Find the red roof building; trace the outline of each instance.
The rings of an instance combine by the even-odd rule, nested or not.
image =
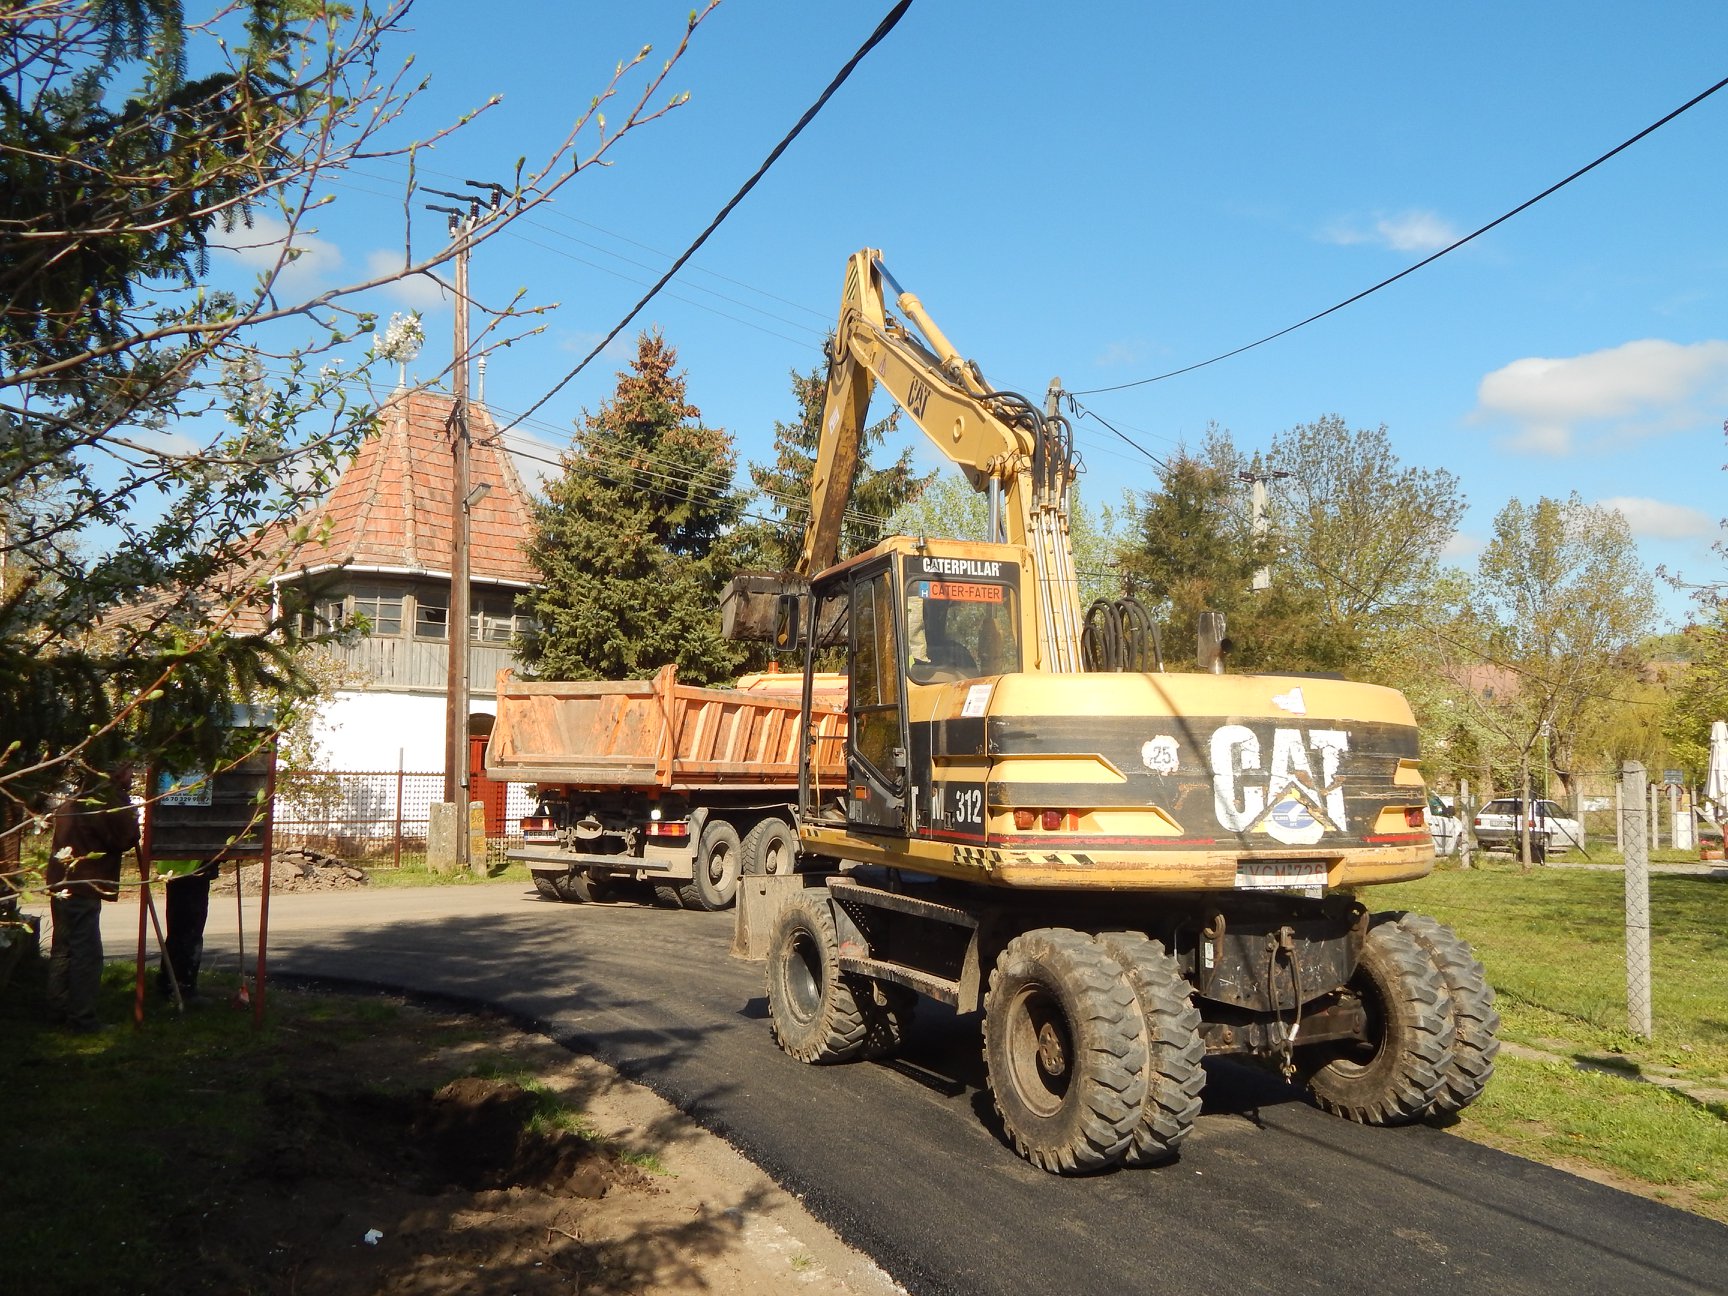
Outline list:
[[[300,626],[308,634],[348,625],[365,628],[320,649],[340,664],[342,679],[334,703],[326,707],[318,735],[325,767],[335,769],[442,769],[448,672],[449,599],[456,506],[451,432],[452,397],[419,389],[395,393],[379,411],[377,430],[362,445],[325,501],[302,517],[312,537],[279,566],[273,582],[281,605],[301,607]],[[487,732],[499,668],[514,665],[509,642],[529,624],[515,608],[517,597],[539,579],[525,549],[532,525],[532,502],[485,409],[470,404],[470,488],[488,487],[470,507],[471,606],[469,655],[470,731]]]
[[[332,568],[449,577],[455,513],[452,489],[454,466],[449,422],[455,405],[451,397],[423,390],[397,393],[380,409],[378,431],[365,441],[325,502],[308,515],[315,527],[327,520],[331,529],[323,543],[312,542],[299,556],[298,570],[308,573]],[[476,582],[525,588],[539,579],[523,548],[530,529],[532,506],[523,482],[500,443],[491,417],[482,407],[470,405],[470,485],[489,488],[470,511],[470,570]]]

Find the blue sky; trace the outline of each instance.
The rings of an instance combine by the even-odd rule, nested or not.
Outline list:
[[[1728,75],[1728,6],[1717,2],[1402,5],[915,3],[907,15],[639,323],[664,330],[707,422],[733,432],[743,459],[768,457],[774,420],[793,417],[788,373],[817,365],[849,252],[871,245],[995,385],[1040,397],[1054,374],[1073,392],[1136,381],[1227,352],[1345,299],[1514,207]],[[1178,378],[1081,399],[1156,456],[1198,441],[1214,420],[1251,451],[1283,429],[1336,412],[1353,426],[1387,425],[1403,461],[1457,472],[1471,506],[1455,555],[1466,566],[1507,499],[1579,494],[1626,511],[1646,557],[1702,582],[1725,575],[1711,548],[1724,513],[1728,354],[1728,89],[1556,195],[1400,283],[1279,341]],[[502,416],[528,408],[606,333],[754,170],[890,6],[725,0],[666,83],[691,101],[620,144],[610,167],[577,177],[552,206],[475,255],[471,283],[480,302],[558,302],[543,333],[491,359],[486,398]],[[421,159],[425,182],[497,176],[553,147],[619,61],[652,42],[656,60],[675,45],[690,4],[498,3],[483,12],[422,0],[392,51],[433,81],[407,120],[423,133],[498,93],[504,101]],[[305,274],[349,281],[400,246],[402,169],[370,163],[322,217]],[[1093,501],[1154,484],[1153,464],[1093,421],[1079,425]],[[583,410],[604,401],[629,347],[617,346],[542,408],[526,430],[555,446]],[[449,356],[449,306],[423,291],[379,298],[379,309],[425,308],[428,371]],[[443,220],[415,201],[415,239],[441,239]]]

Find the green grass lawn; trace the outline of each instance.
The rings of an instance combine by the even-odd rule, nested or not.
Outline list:
[[[1459,1118],[1458,1133],[1540,1161],[1589,1168],[1611,1180],[1728,1222],[1728,879],[1656,872],[1649,878],[1654,1037],[1643,1040],[1628,1027],[1625,963],[1624,872],[1538,867],[1525,874],[1515,864],[1492,858],[1486,868],[1440,870],[1423,881],[1373,889],[1362,897],[1374,909],[1405,908],[1433,914],[1470,940],[1496,991],[1504,1041],[1537,1049],[1557,1062],[1503,1054],[1486,1094]],[[1694,1092],[1678,1092],[1647,1080],[1683,1080]]]
[[[392,866],[391,858],[387,856],[378,861],[358,861],[367,871],[370,885],[382,887],[469,886],[505,883],[531,887],[533,883],[526,865],[519,862],[509,863],[494,861],[484,872],[436,872],[428,869],[424,852],[403,852],[399,866]]]
[[[1728,879],[1656,872],[1650,878],[1650,932],[1654,1037],[1646,1042],[1630,1032],[1627,1011],[1623,872],[1539,867],[1527,872],[1498,860],[1486,868],[1440,870],[1422,881],[1374,889],[1363,898],[1374,909],[1397,907],[1426,912],[1450,924],[1471,943],[1487,969],[1506,1019],[1505,1037],[1532,1044],[1559,1041],[1580,1052],[1624,1057],[1628,1065],[1654,1065],[1728,1088]]]

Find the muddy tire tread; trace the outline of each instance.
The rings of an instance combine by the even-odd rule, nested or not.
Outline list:
[[[1425,949],[1396,921],[1397,915],[1376,915],[1367,936],[1358,973],[1352,982],[1383,1001],[1369,1010],[1382,1018],[1382,1036],[1366,1063],[1338,1054],[1331,1046],[1319,1045],[1320,1053],[1298,1048],[1298,1058],[1311,1095],[1321,1108],[1356,1123],[1385,1126],[1410,1124],[1424,1117],[1445,1083],[1447,1060],[1453,1049],[1454,1030],[1446,988]]]
[[[985,1003],[984,1060],[993,1100],[1014,1149],[1032,1164],[1055,1174],[1082,1174],[1117,1165],[1129,1149],[1141,1120],[1145,1097],[1146,1045],[1137,995],[1120,963],[1089,934],[1067,929],[1046,928],[1025,932],[1008,943],[991,972]],[[1008,1053],[1009,1009],[1023,986],[1038,986],[1063,1003],[1075,1056],[1067,1094],[1054,1118],[1041,1118],[1015,1094]]]
[[[1106,932],[1098,939],[1122,964],[1137,997],[1143,1020],[1147,1051],[1146,1092],[1141,1118],[1122,1163],[1132,1166],[1152,1165],[1171,1159],[1191,1131],[1202,1109],[1205,1046],[1200,1034],[1201,1017],[1177,965],[1162,943],[1136,932]]]
[[[1427,1115],[1444,1116],[1461,1110],[1479,1098],[1492,1076],[1499,1045],[1497,1034],[1501,1020],[1494,1004],[1495,996],[1482,965],[1467,942],[1447,926],[1426,915],[1406,913],[1397,922],[1426,951],[1444,983],[1454,1030],[1454,1043],[1443,1066],[1443,1086],[1430,1105]]]
[[[839,945],[835,924],[824,893],[806,893],[787,906],[776,920],[770,938],[766,972],[771,1030],[778,1047],[799,1061],[819,1066],[861,1058],[871,1042],[871,1020],[860,1000],[869,994],[868,988],[838,971]],[[794,945],[800,936],[807,938],[821,958],[816,977],[820,999],[808,1019],[799,1018],[785,980]]]

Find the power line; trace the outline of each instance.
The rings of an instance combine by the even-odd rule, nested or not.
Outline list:
[[[893,30],[910,6],[912,0],[899,0],[874,31],[840,70],[818,98],[769,154],[753,174],[655,284],[601,341],[563,378],[530,406],[525,414],[533,414],[587,367],[634,319],[700,248],[731,212],[750,192],[807,125],[813,120],[861,61]]]
[[[1208,359],[1141,380],[1077,392],[1073,395],[1087,395],[1118,391],[1162,381],[1194,371],[1242,354],[1293,332],[1345,308],[1421,269],[1511,219],[1580,178],[1724,88],[1728,83],[1728,78],[1724,78],[1591,162],[1494,220],[1392,276],[1328,308],[1257,340]]]
[[[1068,394],[1070,407],[1081,419],[1090,418],[1098,422],[1120,439],[1153,463],[1158,468],[1167,470],[1169,465],[1116,427],[1100,415],[1079,403],[1072,394]]]

